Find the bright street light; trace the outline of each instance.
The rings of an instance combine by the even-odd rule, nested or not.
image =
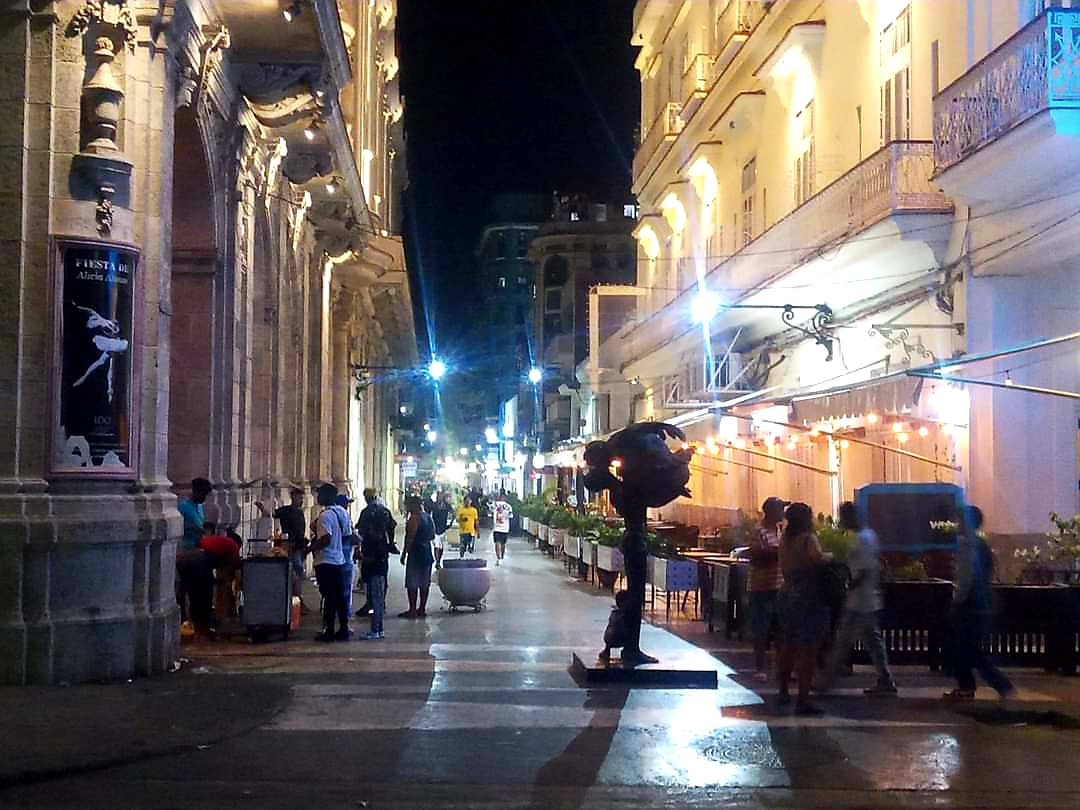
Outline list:
[[[542,370],[536,367],[534,367],[529,370],[528,375],[528,380],[534,385],[539,383],[542,379],[543,375]]]
[[[433,430],[429,430],[426,435],[427,440],[429,443],[433,443],[437,440],[438,436],[437,432]]]
[[[691,305],[691,311],[694,321],[700,323],[709,323],[716,314],[720,305],[715,295],[707,291],[702,290],[694,299]]]
[[[498,442],[498,434],[496,430],[492,427],[488,427],[485,431],[485,435],[486,441],[490,444],[494,444]]]
[[[401,405],[399,408],[399,413],[402,415],[406,415],[408,411],[408,407],[405,405]]]
[[[483,448],[482,444],[478,443],[475,445],[475,449],[478,453],[479,452],[483,450]]]
[[[435,358],[428,366],[428,371],[432,379],[438,381],[444,376],[447,370],[445,363]]]
[[[460,455],[465,456],[467,456],[469,452],[467,448],[466,447],[462,447],[459,451]]]

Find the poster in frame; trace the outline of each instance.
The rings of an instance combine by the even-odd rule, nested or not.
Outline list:
[[[53,281],[52,320],[54,327],[53,354],[51,366],[51,408],[50,476],[57,477],[132,479],[137,476],[138,371],[139,367],[138,332],[140,328],[139,251],[133,246],[85,239],[57,237],[52,240]]]

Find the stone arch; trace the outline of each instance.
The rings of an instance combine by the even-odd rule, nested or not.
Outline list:
[[[167,469],[169,478],[185,493],[192,477],[210,476],[216,287],[215,280],[221,265],[219,231],[215,223],[216,194],[202,128],[194,112],[188,108],[180,108],[175,112],[173,137],[172,232],[169,405]]]

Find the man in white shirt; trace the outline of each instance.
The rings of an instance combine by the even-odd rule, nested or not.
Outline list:
[[[879,587],[880,577],[880,545],[876,535],[871,528],[861,528],[854,503],[849,501],[841,504],[838,513],[838,521],[841,528],[855,535],[855,542],[849,555],[848,564],[852,577],[847,594],[844,611],[827,665],[823,673],[819,691],[828,691],[840,668],[846,664],[854,642],[861,639],[879,676],[876,686],[864,690],[867,695],[896,696],[897,689],[890,670],[879,624],[878,614],[882,606]]]
[[[334,484],[322,484],[317,491],[317,502],[323,508],[314,524],[315,539],[312,543],[316,580],[323,599],[323,630],[316,637],[317,641],[328,642],[338,640],[348,640],[351,635],[349,624],[349,610],[345,595],[347,569],[343,549],[342,539],[351,529],[349,518],[345,510],[334,504],[339,492]],[[335,632],[335,619],[340,628]]]
[[[500,565],[505,556],[506,545],[511,528],[511,522],[513,515],[512,507],[506,499],[505,493],[500,491],[492,507],[493,523],[493,536],[496,554],[496,566]]]

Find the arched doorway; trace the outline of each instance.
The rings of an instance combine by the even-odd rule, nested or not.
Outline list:
[[[212,186],[201,134],[193,112],[186,108],[177,110],[174,127],[174,153],[172,195],[172,225],[170,351],[168,443],[167,474],[181,493],[185,493],[193,477],[211,477],[211,419],[213,396],[215,309],[215,277],[218,263],[213,216],[214,203]]]

